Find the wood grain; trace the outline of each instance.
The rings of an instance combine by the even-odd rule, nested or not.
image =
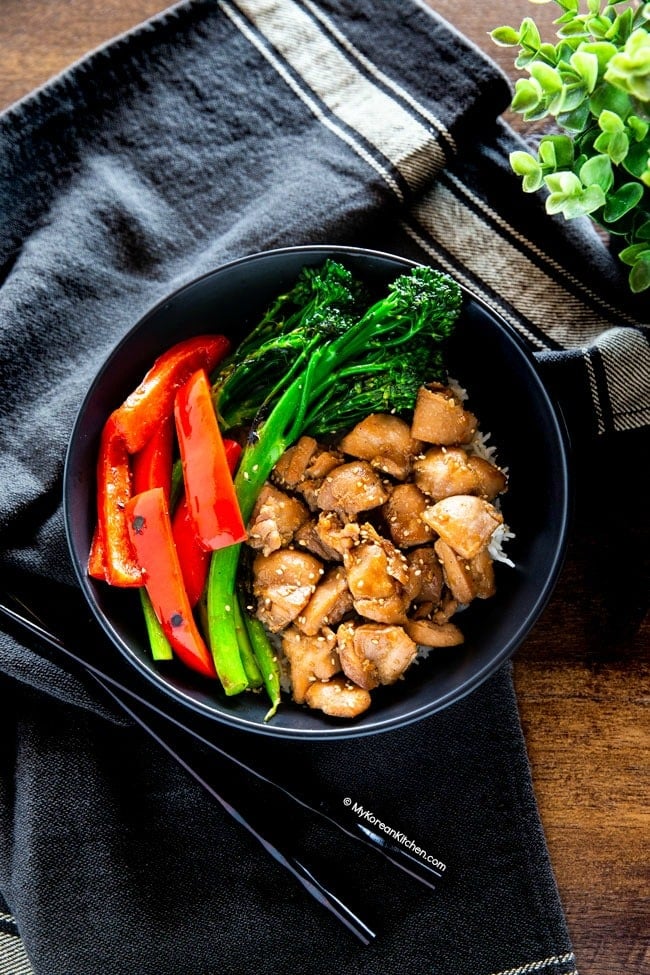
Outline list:
[[[613,517],[620,519],[620,530],[603,532],[601,499],[583,483],[566,563],[553,597],[532,634],[514,658],[515,680],[539,807],[581,975],[635,975],[650,971],[648,873],[650,730],[647,711],[650,698],[650,628],[644,614],[647,598],[647,518],[644,533],[629,512],[627,499]],[[0,109],[19,98],[97,46],[165,8],[158,0],[3,0],[0,22]],[[533,16],[552,40],[555,5],[531,5],[525,0],[491,0],[490,4],[457,0],[430,0],[430,5],[491,56],[513,80],[512,51],[495,47],[488,36],[489,29],[504,23],[517,25],[524,16]],[[519,128],[519,120],[508,114],[508,119]],[[622,584],[619,566],[626,565]]]

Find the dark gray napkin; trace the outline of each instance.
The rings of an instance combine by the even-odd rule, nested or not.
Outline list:
[[[589,225],[567,228],[545,217],[538,201],[522,199],[505,161],[517,138],[495,119],[510,99],[506,82],[493,65],[420,3],[404,0],[341,2],[274,0],[184,2],[96,54],[0,116],[1,566],[5,580],[18,571],[45,600],[53,579],[74,587],[62,526],[60,503],[63,457],[76,410],[95,372],[114,344],[150,305],[183,283],[228,259],[273,246],[320,242],[364,245],[438,263],[495,305],[541,355],[579,439],[640,429],[648,418],[642,385],[649,348],[639,324],[643,304],[628,297],[615,263]],[[467,975],[537,971],[571,975],[575,965],[538,818],[508,667],[466,700],[416,726],[378,738],[331,746],[260,746],[260,756],[309,774],[313,789],[349,796],[435,854],[442,849],[452,868],[444,890],[430,897],[374,857],[325,832],[304,837],[332,870],[347,877],[345,894],[381,931],[377,944],[365,950],[349,939],[141,733],[123,722],[88,681],[45,660],[38,647],[1,633],[0,890],[37,973],[189,975],[250,972],[462,972]]]

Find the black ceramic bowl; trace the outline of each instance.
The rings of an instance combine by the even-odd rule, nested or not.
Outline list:
[[[263,695],[244,694],[228,699],[214,683],[197,678],[180,664],[154,664],[150,659],[137,592],[114,589],[87,576],[86,567],[95,515],[95,468],[100,431],[109,413],[125,399],[160,353],[187,335],[219,330],[237,342],[255,322],[271,298],[291,284],[303,266],[321,264],[328,256],[339,260],[377,291],[413,264],[391,255],[345,247],[309,246],[272,251],[243,258],[218,269],[184,287],[152,309],[130,331],[105,362],[83,402],[72,435],[65,468],[64,509],[70,551],[81,588],[97,620],[122,655],[166,695],[190,709],[240,729],[290,738],[332,739],[380,732],[413,722],[442,709],[473,690],[513,653],[535,623],[551,592],[562,561],[567,528],[569,486],[566,447],[562,424],[539,378],[532,357],[512,329],[500,317],[468,293],[448,354],[449,372],[470,393],[469,407],[478,415],[482,431],[490,431],[501,464],[509,467],[509,490],[501,502],[505,520],[517,536],[507,546],[516,568],[497,565],[497,595],[488,601],[476,601],[461,617],[465,643],[459,647],[433,651],[397,684],[374,691],[372,708],[357,720],[345,723],[285,701],[271,722],[262,722],[268,705]]]

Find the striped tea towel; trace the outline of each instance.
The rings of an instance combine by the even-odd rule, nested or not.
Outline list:
[[[518,140],[498,119],[511,94],[497,67],[417,0],[188,0],[104,48],[0,115],[0,570],[30,578],[36,593],[47,593],[55,580],[75,592],[59,509],[63,458],[76,411],[100,363],[134,322],[169,291],[231,258],[267,248],[306,243],[339,243],[372,247],[443,266],[498,309],[536,351],[580,445],[600,436],[632,436],[648,423],[647,302],[630,296],[614,259],[588,224],[566,225],[546,217],[538,199],[523,198],[505,160]],[[466,700],[415,726],[390,734],[328,746],[273,746],[268,762],[294,763],[313,785],[375,797],[386,820],[434,851],[443,842],[456,871],[441,896],[429,898],[389,868],[328,834],[304,837],[323,863],[345,872],[366,916],[382,922],[381,938],[366,950],[352,943],[174,766],[133,728],[119,722],[83,680],[42,658],[37,647],[5,631],[0,634],[0,892],[6,903],[2,964],[14,975],[26,970],[9,917],[13,916],[36,975],[270,975],[277,972],[432,973],[439,975],[575,975],[575,962],[538,818],[509,669],[505,667]]]

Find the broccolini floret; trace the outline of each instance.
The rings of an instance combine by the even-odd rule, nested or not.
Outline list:
[[[250,423],[265,402],[274,398],[306,361],[313,345],[340,334],[352,324],[354,311],[361,289],[348,270],[337,262],[329,260],[320,268],[306,267],[301,271],[293,288],[277,298],[258,324],[225,362],[213,381],[213,397],[222,429],[228,429]]]

